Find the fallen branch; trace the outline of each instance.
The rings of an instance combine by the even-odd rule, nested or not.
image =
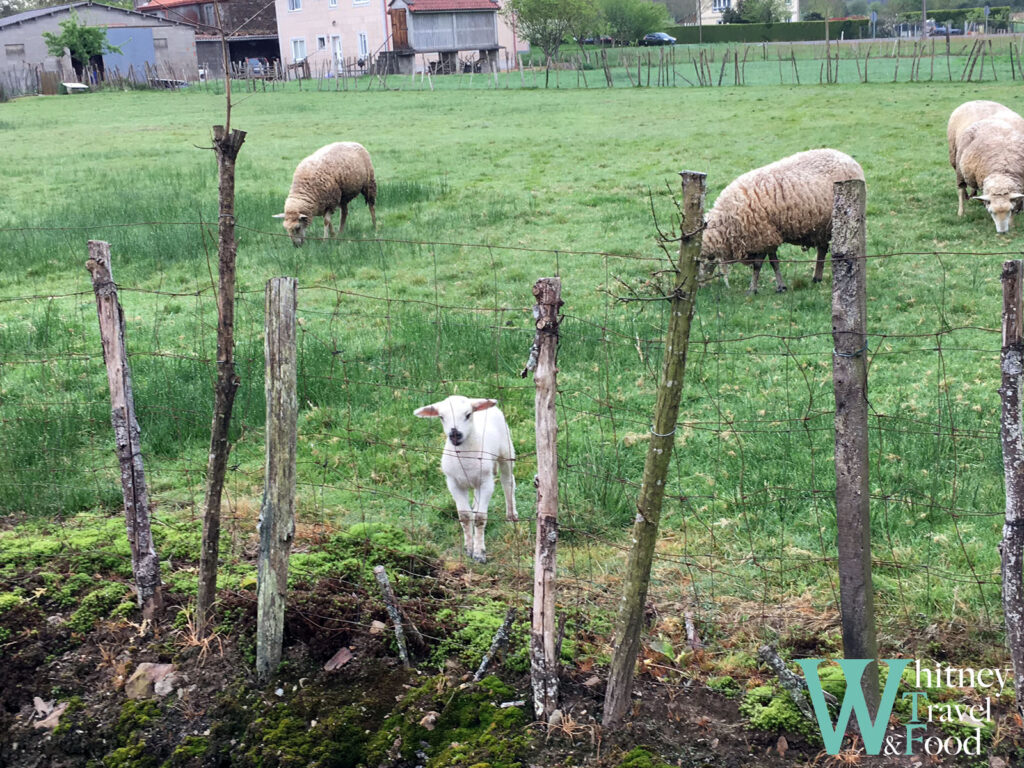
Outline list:
[[[782,687],[787,691],[797,707],[808,720],[817,723],[817,718],[807,698],[807,691],[806,682],[788,668],[774,647],[766,644],[759,649],[758,654],[759,659],[772,669],[776,674]],[[839,703],[834,696],[826,691],[823,692],[825,699],[831,706]]]
[[[473,682],[477,682],[481,680],[487,668],[494,657],[499,651],[508,646],[510,638],[510,631],[517,614],[517,609],[514,607],[510,607],[502,624],[495,634],[489,649],[485,654],[478,669],[473,677]]]
[[[403,627],[400,610],[383,565],[374,566],[374,574],[382,593],[388,613],[393,625],[400,658],[406,668],[411,668]]]

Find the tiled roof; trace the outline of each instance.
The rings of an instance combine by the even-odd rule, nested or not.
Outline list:
[[[411,13],[422,12],[474,11],[478,10],[497,11],[500,7],[496,0],[405,0]]]

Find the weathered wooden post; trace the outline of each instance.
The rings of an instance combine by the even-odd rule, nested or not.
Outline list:
[[[259,678],[265,681],[276,669],[281,660],[289,554],[295,530],[296,457],[297,453],[297,358],[296,333],[297,281],[293,278],[281,277],[267,281],[265,298],[265,369],[266,433],[265,486],[259,521],[260,546],[258,559],[256,668]]]
[[[847,659],[877,659],[877,648],[871,565],[869,473],[867,406],[866,266],[866,194],[864,181],[854,180],[835,182],[832,243],[833,282],[832,286],[833,376],[836,407],[835,424],[835,458],[838,561],[844,654]],[[865,670],[861,683],[869,709],[874,716],[879,702],[878,661],[873,661]]]
[[[1002,594],[1007,641],[1016,680],[1024,680],[1024,574],[1024,426],[1021,415],[1022,389],[1024,382],[1024,267],[1023,261],[1006,261],[1002,267],[1003,300],[1001,368],[1002,382],[1000,393],[1002,406],[1001,429],[1005,483],[1005,517],[1001,544]],[[1024,685],[1016,685],[1016,710],[1024,716]]]
[[[642,629],[645,605],[665,490],[665,483],[674,443],[696,293],[698,261],[701,248],[706,174],[683,170],[682,175],[683,201],[682,233],[674,289],[670,297],[670,313],[661,380],[659,384],[653,422],[632,538],[633,544],[630,554],[615,628],[615,647],[604,704],[603,726],[612,728],[621,720],[628,706]]]
[[[558,706],[559,666],[555,628],[556,591],[555,586],[558,526],[557,427],[556,397],[557,389],[557,353],[560,300],[560,277],[538,279],[532,290],[537,302],[533,310],[536,326],[536,334],[527,369],[535,368],[535,420],[537,463],[537,517],[533,608],[530,646],[531,674],[536,719],[547,722]]]
[[[120,466],[127,532],[130,548],[138,603],[146,619],[157,621],[162,610],[161,583],[159,561],[152,538],[148,493],[140,450],[140,429],[135,414],[131,374],[126,354],[124,317],[112,275],[109,246],[107,242],[89,240],[88,246],[89,257],[85,267],[91,274],[111,401],[111,416]]]
[[[213,125],[214,147],[217,156],[219,181],[218,258],[218,302],[217,377],[208,460],[196,614],[198,634],[202,637],[206,635],[216,591],[220,525],[220,508],[229,452],[228,433],[235,394],[240,383],[234,367],[234,327],[236,241],[234,235],[235,218],[234,211],[235,162],[246,135],[244,131],[230,130],[228,125]]]

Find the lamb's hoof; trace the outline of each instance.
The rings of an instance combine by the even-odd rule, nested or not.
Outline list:
[[[787,286],[783,285],[781,286],[777,286],[776,291],[776,293],[783,293],[787,292],[788,288]]]
[[[519,518],[517,513],[506,514],[506,520],[509,522],[518,522]]]
[[[486,563],[486,553],[480,554],[475,553],[470,556],[476,562],[482,564]]]
[[[813,277],[812,280],[813,283],[818,284],[816,283],[821,283],[823,279],[822,277]]]
[[[745,294],[748,296],[753,296],[758,294],[758,290],[756,288],[752,289],[748,289]]]

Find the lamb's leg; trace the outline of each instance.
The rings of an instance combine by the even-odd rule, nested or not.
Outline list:
[[[515,481],[513,473],[513,460],[509,459],[503,459],[498,462],[502,486],[505,499],[506,511],[506,520],[513,522],[518,521],[518,517],[515,498]]]
[[[823,278],[823,272],[827,247],[828,246],[822,245],[817,246],[817,258],[813,278],[813,283],[820,283]]]
[[[494,489],[494,477],[489,474],[481,479],[481,486],[474,490],[474,514],[473,518],[474,534],[474,552],[472,556],[475,561],[482,563],[486,562],[485,530],[488,517],[488,508]]]
[[[782,277],[779,264],[779,260],[777,254],[777,250],[773,249],[768,255],[770,263],[774,271],[777,293],[785,292],[787,287]]]
[[[749,295],[758,293],[758,288],[759,274],[763,263],[764,257],[763,255],[751,256],[750,264],[752,271],[752,276],[750,286],[748,289],[747,294]]]
[[[469,557],[474,558],[472,520],[473,522],[473,509],[470,503],[468,491],[459,487],[449,478],[447,482],[448,488],[456,504],[458,518],[464,534],[464,548]]]
[[[339,236],[343,231],[346,223],[348,212],[348,203],[343,201],[340,206],[341,211],[339,231]]]

